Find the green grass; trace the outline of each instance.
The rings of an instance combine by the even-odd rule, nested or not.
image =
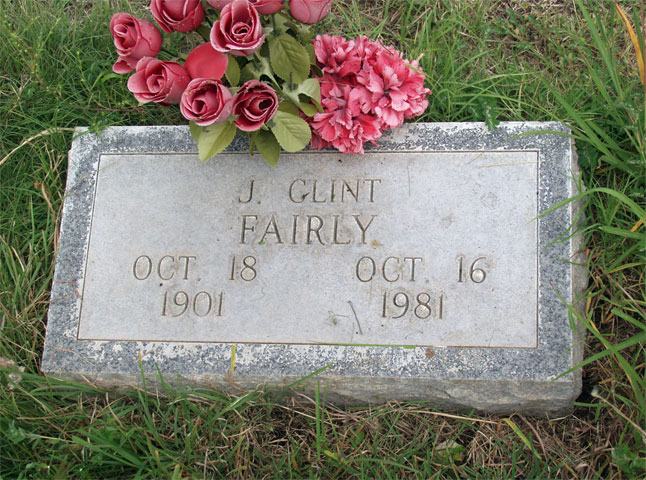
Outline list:
[[[468,0],[356,0],[338,1],[321,30],[353,36],[363,33],[400,48],[411,58],[419,58],[433,93],[424,121],[453,121],[562,120],[572,125],[587,192],[583,197],[586,221],[579,233],[585,236],[590,278],[585,316],[580,319],[587,330],[586,356],[591,360],[583,367],[584,389],[573,414],[561,419],[537,419],[516,415],[506,419],[469,413],[439,413],[427,405],[391,404],[344,410],[324,405],[322,398],[294,397],[301,403],[278,404],[274,395],[260,391],[233,395],[209,391],[181,391],[108,393],[92,386],[44,378],[39,371],[64,189],[67,157],[74,127],[85,124],[96,130],[107,125],[184,124],[176,108],[140,107],[127,90],[124,79],[109,70],[115,57],[106,25],[114,11],[130,11],[149,18],[144,2],[0,0],[0,231],[0,478],[144,478],[259,477],[278,478],[331,477],[401,478],[637,478],[644,475],[646,407],[644,332],[646,328],[646,219],[640,220],[646,207],[645,98],[628,37],[610,2],[565,2]],[[641,23],[639,1],[621,2],[637,26]],[[184,50],[185,37],[174,35],[171,49]]]

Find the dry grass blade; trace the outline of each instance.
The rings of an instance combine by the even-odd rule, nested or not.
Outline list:
[[[631,229],[630,231],[633,232],[637,231],[643,224],[643,219],[639,219]]]
[[[614,5],[624,24],[632,42],[633,46],[635,50],[635,55],[637,60],[640,78],[642,84],[646,86],[646,78],[644,57],[638,37],[628,17],[619,5],[615,1]]]
[[[593,397],[597,398],[613,409],[617,414],[633,426],[641,434],[642,440],[646,445],[646,432],[643,428],[638,425],[630,418],[623,413],[618,407],[613,404],[607,399],[600,395],[595,389],[590,393]]]
[[[73,128],[63,128],[53,127],[42,131],[28,138],[21,142],[18,146],[13,149],[4,157],[0,161],[0,166],[2,166],[8,159],[14,153],[25,145],[40,137],[41,137],[64,131],[74,132],[76,130]]]

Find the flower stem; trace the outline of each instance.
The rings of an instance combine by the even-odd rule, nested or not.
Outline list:
[[[275,14],[272,14],[270,17],[271,19],[273,31],[272,33],[275,35],[278,35],[277,27],[276,23]]]

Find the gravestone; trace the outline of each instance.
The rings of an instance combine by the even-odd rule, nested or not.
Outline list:
[[[560,413],[568,410],[580,390],[580,370],[559,377],[582,360],[582,341],[569,312],[587,282],[578,237],[564,236],[577,215],[575,202],[541,215],[545,210],[576,194],[577,166],[567,128],[557,123],[504,123],[491,132],[482,124],[408,124],[385,136],[364,155],[346,155],[331,151],[284,154],[273,170],[258,155],[251,157],[242,138],[209,162],[200,163],[187,127],[112,127],[97,136],[79,128],[70,153],[67,186],[42,370],[54,376],[86,380],[109,388],[141,383],[142,367],[149,385],[162,379],[171,384],[232,389],[287,385],[318,371],[298,385],[309,393],[318,385],[330,401],[347,404],[420,399],[450,409],[474,408],[494,412]]]

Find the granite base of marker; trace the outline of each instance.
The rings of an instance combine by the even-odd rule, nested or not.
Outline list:
[[[101,136],[82,134],[75,139],[70,157],[66,195],[42,368],[50,376],[82,380],[116,390],[142,384],[142,368],[149,388],[161,385],[159,374],[169,385],[230,390],[283,387],[297,382],[296,389],[312,394],[317,389],[328,401],[344,406],[399,401],[428,401],[438,408],[460,410],[473,408],[487,412],[559,415],[570,410],[581,389],[581,370],[566,373],[582,361],[583,337],[569,311],[581,311],[580,296],[587,283],[579,236],[557,241],[577,217],[579,205],[574,202],[537,218],[532,218],[577,193],[578,169],[571,140],[567,136],[529,131],[569,132],[559,123],[503,123],[495,131],[488,131],[483,124],[409,124],[381,138],[379,146],[368,150],[364,156],[341,156],[320,161],[345,162],[365,172],[378,172],[380,166],[369,163],[392,153],[411,152],[410,168],[420,155],[463,151],[467,163],[478,160],[478,151],[490,156],[482,167],[496,167],[497,157],[512,169],[514,152],[536,152],[535,189],[525,196],[535,202],[536,214],[517,225],[533,224],[524,241],[535,242],[535,259],[527,258],[528,284],[536,289],[518,292],[504,283],[496,284],[496,275],[504,277],[504,251],[478,263],[471,262],[481,252],[476,248],[495,250],[497,241],[483,237],[484,247],[476,247],[461,279],[468,280],[469,268],[486,267],[494,303],[482,307],[488,318],[480,320],[470,298],[488,298],[475,295],[480,276],[462,291],[428,267],[427,285],[442,284],[429,293],[444,293],[451,302],[443,320],[434,303],[427,313],[421,306],[416,319],[406,306],[408,323],[396,324],[411,329],[412,343],[389,337],[380,340],[379,331],[388,332],[403,309],[404,297],[414,300],[420,280],[403,284],[394,303],[384,292],[382,321],[381,296],[372,300],[373,289],[390,287],[390,278],[407,273],[395,260],[383,264],[383,283],[370,283],[357,266],[356,277],[338,294],[340,307],[350,302],[343,295],[356,285],[366,297],[365,306],[336,316],[319,317],[283,306],[287,328],[280,326],[280,308],[256,294],[272,287],[268,281],[257,288],[240,280],[237,295],[242,303],[246,287],[251,307],[228,303],[222,318],[200,337],[201,314],[207,311],[203,304],[192,303],[195,319],[182,318],[179,330],[168,323],[185,302],[181,295],[167,316],[166,302],[152,318],[137,308],[138,297],[123,297],[130,288],[106,266],[118,257],[101,255],[119,238],[105,240],[101,228],[136,207],[137,190],[125,207],[95,197],[105,195],[105,182],[99,187],[100,158],[118,155],[197,156],[187,127],[116,127],[106,129]],[[274,254],[286,270],[294,250],[268,246],[263,239],[255,245],[242,245],[268,266]],[[536,304],[519,312],[519,328],[514,327],[513,304],[504,296],[529,295]],[[314,306],[323,293],[334,303],[335,291],[315,283],[304,287]],[[334,327],[354,315],[363,325],[336,340]],[[378,237],[361,245],[357,232],[356,259],[384,247]],[[450,309],[449,326],[458,331],[466,325],[486,325],[481,333],[448,334]],[[171,277],[171,253],[164,264],[159,259],[156,270],[162,278]],[[306,178],[287,154],[283,159],[294,179]],[[267,168],[258,156],[244,158],[252,172]],[[245,243],[245,226],[230,230],[237,243]],[[227,152],[238,155],[249,147],[238,139]],[[504,185],[496,187],[502,202],[521,203],[520,198],[506,198]],[[225,329],[236,321],[236,313],[251,329]],[[432,251],[418,254],[429,259],[443,250],[434,246]],[[215,295],[208,297],[208,311],[215,310]],[[134,286],[145,276],[134,268]],[[178,262],[176,279],[189,266]],[[327,255],[322,245],[311,257]],[[397,244],[398,231],[391,234],[389,244]],[[499,320],[493,313],[499,308],[507,313]],[[456,200],[453,213],[460,218],[460,203]],[[110,204],[110,214],[94,211]],[[125,231],[121,242],[134,243]],[[408,171],[408,189],[416,186]],[[295,332],[295,324],[313,333]],[[394,328],[389,335],[407,336]],[[110,282],[120,284],[111,294]],[[271,178],[271,169],[258,177]],[[316,236],[309,230],[303,241]],[[153,290],[158,303],[162,291]],[[112,309],[111,302],[127,305]],[[350,239],[349,229],[340,240]],[[425,273],[422,261],[418,275]],[[510,326],[495,331],[498,324]],[[138,322],[146,328],[130,327]]]
[[[258,389],[271,392],[281,392],[279,399],[293,398],[291,393],[298,392],[314,400],[317,389],[322,399],[331,404],[342,407],[361,406],[372,404],[381,404],[391,401],[425,403],[436,409],[451,411],[465,411],[473,409],[484,413],[503,414],[521,413],[531,415],[556,417],[571,413],[573,405],[581,390],[581,381],[545,381],[470,380],[414,378],[404,379],[398,378],[337,376],[321,373],[311,378],[259,375],[251,376],[247,375],[219,376],[204,374],[194,376],[174,375],[163,375],[163,387],[159,376],[150,372],[146,374],[146,386],[149,391],[163,391],[166,387],[208,390],[214,389],[234,395]],[[49,373],[51,376],[83,382],[117,392],[129,390],[134,387],[142,388],[141,375],[125,374],[74,375]],[[297,402],[304,400],[299,396],[295,397]]]

